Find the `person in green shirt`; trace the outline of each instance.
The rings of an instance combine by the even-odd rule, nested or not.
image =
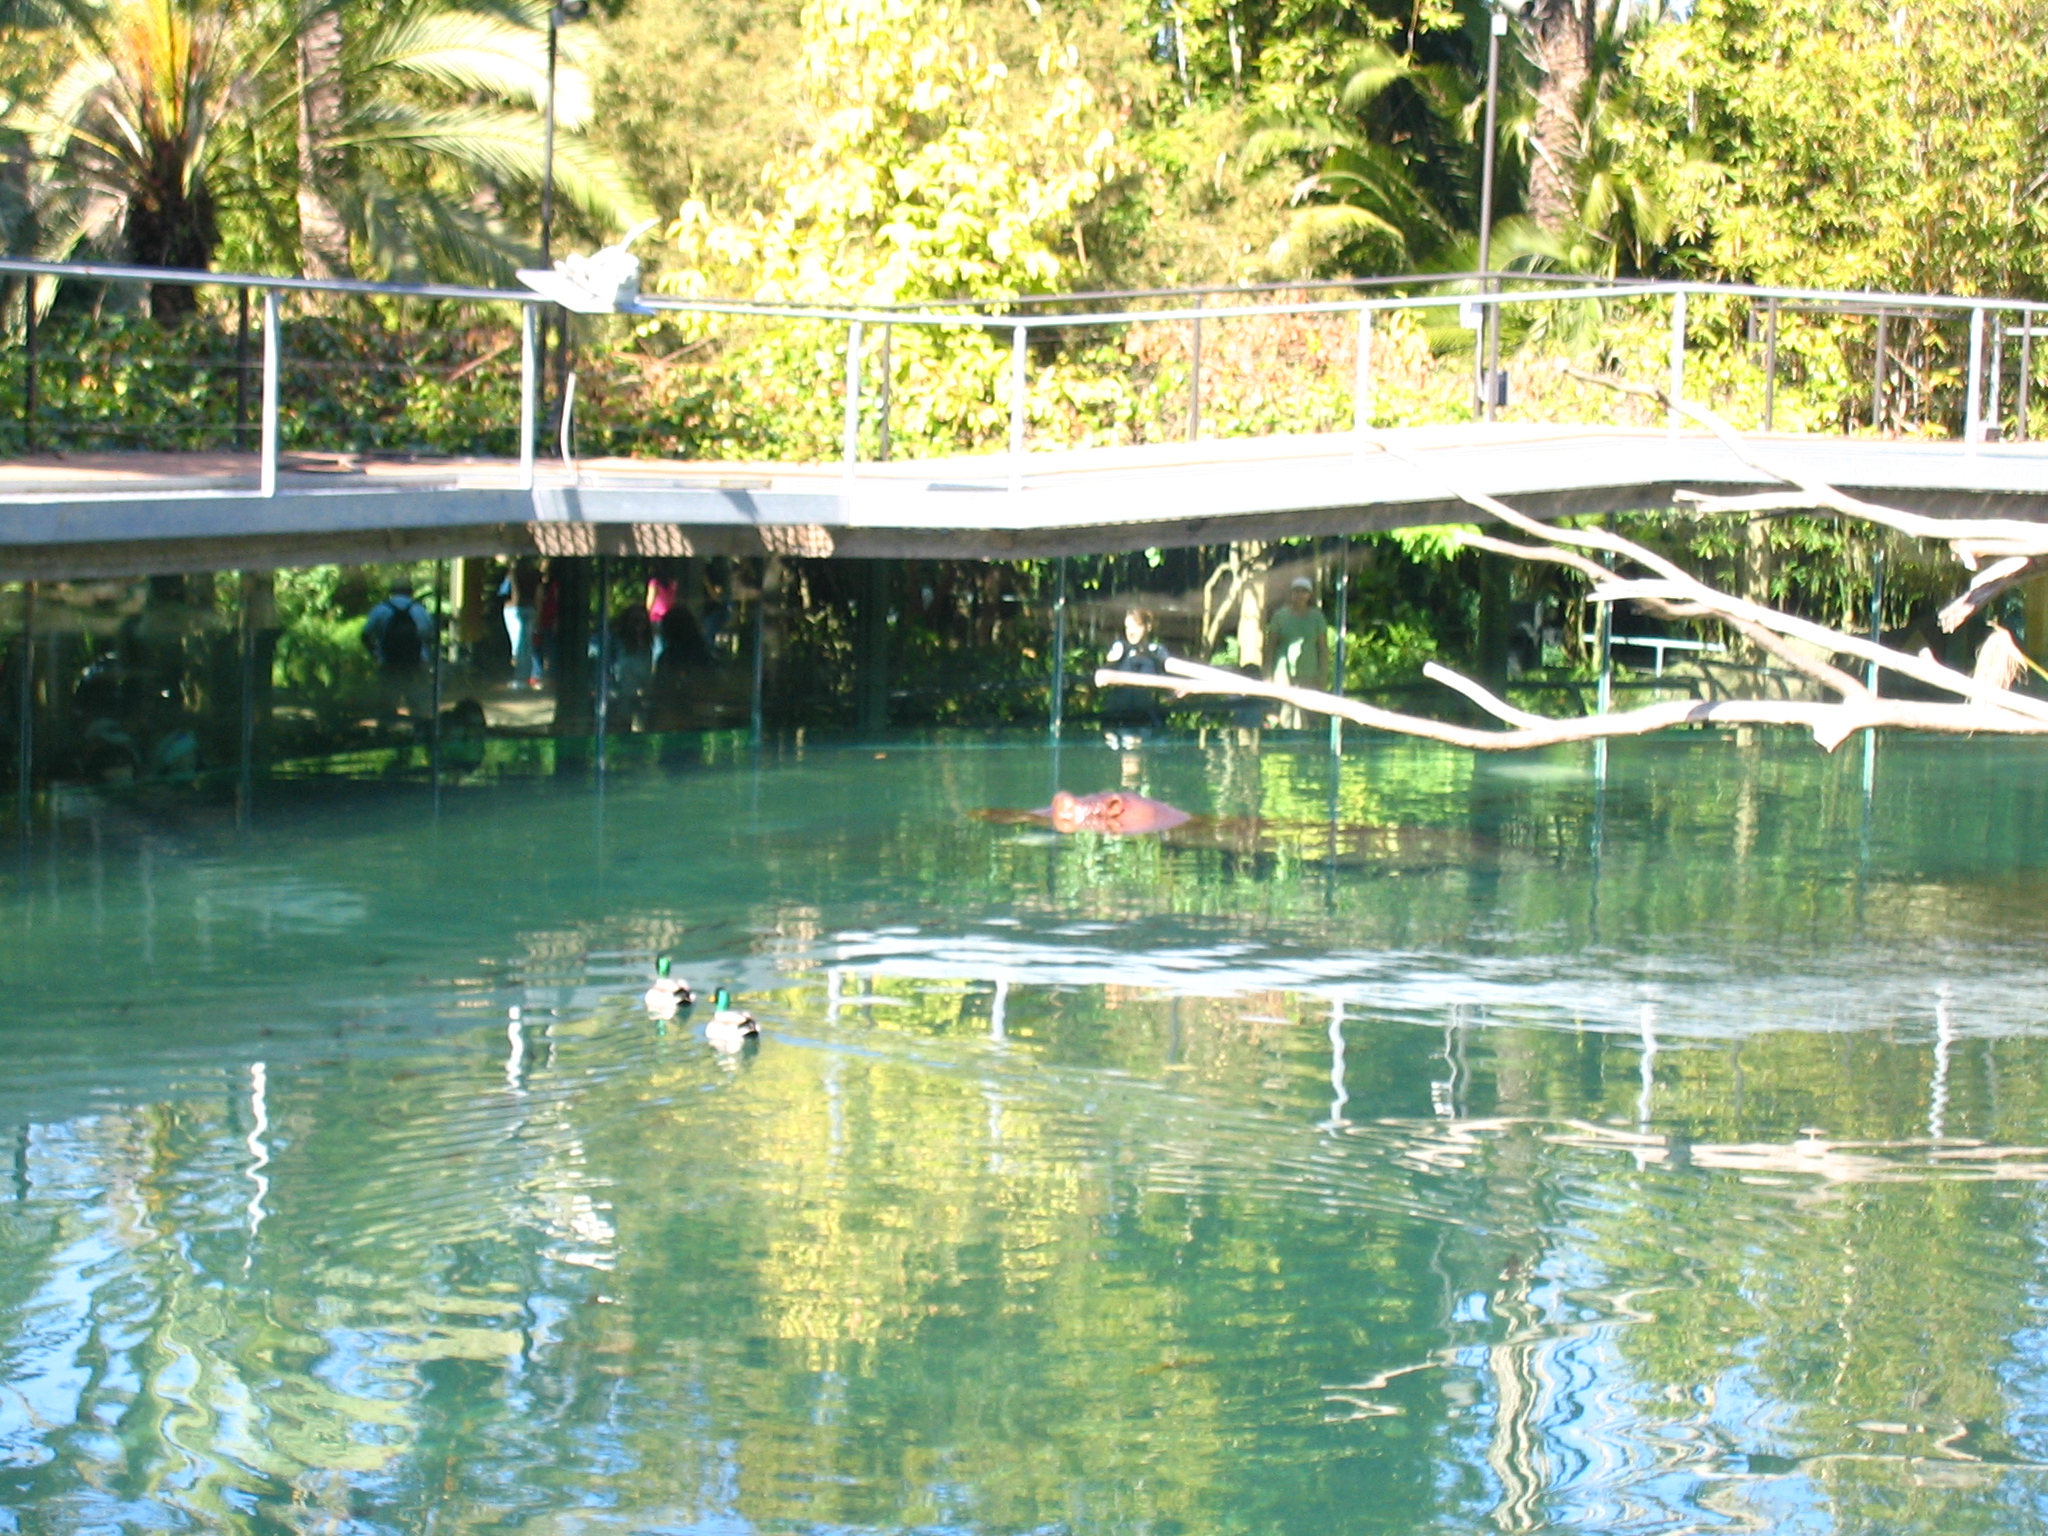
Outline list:
[[[1268,620],[1269,679],[1275,683],[1320,690],[1328,687],[1330,651],[1328,621],[1314,602],[1314,584],[1308,577],[1297,577],[1291,584],[1287,601]],[[1300,710],[1284,705],[1280,717],[1281,727],[1299,729],[1305,724]]]

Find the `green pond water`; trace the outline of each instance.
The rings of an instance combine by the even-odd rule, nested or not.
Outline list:
[[[1352,742],[1337,776],[1324,750],[1214,737],[1135,753],[1004,737],[772,747],[756,762],[728,739],[612,774],[454,786],[306,782],[266,788],[249,826],[171,799],[72,799],[0,881],[0,1531],[1296,1533],[2048,1531],[2048,759],[2026,744],[1886,742],[1866,791],[1862,751],[1700,734],[1615,747],[1601,786],[1589,752],[1487,762],[1414,744]],[[1202,818],[1168,838],[1067,837],[973,813],[1044,804],[1054,786],[1141,788]],[[659,951],[701,986],[734,985],[764,1025],[758,1050],[721,1057],[689,1016],[660,1028],[638,1002]]]

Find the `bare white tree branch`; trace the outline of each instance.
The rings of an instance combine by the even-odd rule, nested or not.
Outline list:
[[[1261,697],[1372,727],[1486,752],[1648,734],[1682,724],[1765,724],[1803,727],[1829,752],[1860,729],[1888,729],[1954,734],[2048,734],[2048,703],[2012,689],[2029,665],[2008,633],[1995,625],[1970,674],[1945,666],[1926,651],[1914,655],[1712,588],[1657,551],[1607,530],[1546,526],[1485,492],[1444,480],[1450,493],[1534,541],[1520,543],[1470,531],[1460,542],[1511,559],[1562,565],[1590,581],[1589,602],[1632,601],[1670,619],[1713,618],[1838,697],[1835,702],[1746,699],[1665,701],[1631,710],[1557,719],[1520,709],[1469,678],[1431,662],[1424,675],[1476,704],[1508,729],[1477,728],[1392,711],[1323,691],[1270,683],[1190,662],[1170,660],[1166,677],[1104,669],[1095,674],[1098,685],[1162,689],[1173,693]],[[2048,527],[2001,519],[1936,519],[1871,504],[1766,461],[1715,413],[1681,400],[1677,409],[1715,434],[1745,464],[1796,489],[1741,498],[1679,493],[1705,511],[1824,510],[1877,524],[1908,536],[1946,542],[1969,570],[1994,560],[1942,614],[1950,630],[2003,590],[2048,568]],[[1958,697],[1959,704],[1886,699],[1827,658],[1849,656]],[[1664,400],[1662,391],[1585,374],[1596,383]],[[1419,469],[1441,473],[1383,439],[1383,451]]]

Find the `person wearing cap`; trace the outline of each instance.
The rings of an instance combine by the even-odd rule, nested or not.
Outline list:
[[[1278,684],[1321,690],[1328,686],[1330,645],[1328,621],[1314,601],[1315,591],[1312,580],[1305,576],[1293,579],[1285,604],[1276,610],[1268,622],[1269,679]],[[1279,722],[1285,728],[1300,728],[1304,723],[1300,710],[1284,705]]]

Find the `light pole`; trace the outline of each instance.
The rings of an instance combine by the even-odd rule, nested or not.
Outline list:
[[[540,264],[543,271],[551,266],[551,246],[554,205],[554,175],[553,164],[556,118],[556,80],[559,28],[564,24],[584,19],[589,13],[589,0],[559,0],[549,10],[547,38],[543,171],[540,214]],[[547,371],[547,329],[544,324],[538,328],[538,378],[545,401]]]
[[[1482,180],[1479,217],[1479,265],[1483,293],[1491,292],[1491,226],[1493,222],[1500,42],[1507,30],[1507,12],[1497,3],[1489,5],[1488,57],[1482,156]],[[1495,377],[1498,337],[1498,306],[1488,306],[1482,313],[1482,326],[1476,342],[1484,419],[1494,420],[1498,395]]]
[[[549,11],[547,39],[546,92],[544,111],[544,160],[540,220],[541,263],[544,268],[550,264],[554,192],[553,160],[556,118],[556,80],[559,28],[566,23],[583,20],[588,14],[590,0],[559,0]]]

